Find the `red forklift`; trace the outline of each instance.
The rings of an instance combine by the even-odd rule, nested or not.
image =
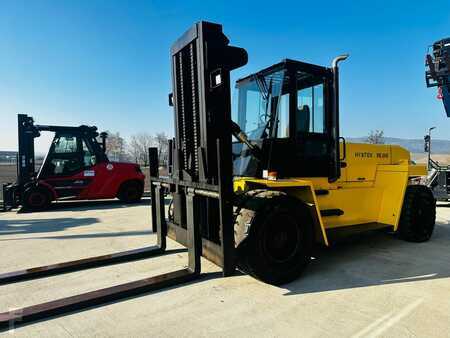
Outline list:
[[[110,162],[105,152],[107,134],[98,132],[97,127],[84,125],[76,127],[40,125],[34,124],[33,118],[24,114],[18,114],[18,126],[19,148],[17,162],[17,182],[3,185],[3,209],[7,211],[20,206],[29,211],[41,211],[49,208],[53,201],[71,199],[85,200],[117,198],[126,203],[138,202],[143,195],[145,174],[143,174],[139,165],[134,163]],[[42,131],[54,132],[54,137],[49,150],[40,168],[36,170],[35,162],[34,139],[40,136]]]

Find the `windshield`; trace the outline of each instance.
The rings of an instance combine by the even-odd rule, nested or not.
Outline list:
[[[239,82],[236,87],[235,108],[233,111],[233,119],[245,133],[250,141],[256,145],[261,146],[264,139],[273,138],[282,138],[288,136],[289,100],[289,92],[283,93],[283,87],[286,81],[285,73],[285,69],[281,69],[265,75],[257,74],[253,75],[250,79]],[[258,166],[259,160],[255,158],[246,145],[238,142],[233,144],[234,168],[234,175],[239,176],[255,176]]]
[[[277,136],[281,117],[279,113],[281,105],[286,105],[286,101],[282,96],[282,89],[284,81],[285,70],[280,70],[273,73],[265,75],[255,75],[249,80],[243,83],[238,84],[237,110],[234,115],[234,120],[247,135],[250,140],[258,140]]]

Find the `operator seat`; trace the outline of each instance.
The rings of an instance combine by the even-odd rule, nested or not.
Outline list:
[[[310,109],[308,105],[302,105],[301,107],[297,109],[296,120],[296,126],[297,132],[305,133],[311,131],[309,130],[310,124],[310,120],[311,116]]]

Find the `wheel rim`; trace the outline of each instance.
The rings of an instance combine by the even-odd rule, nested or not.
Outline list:
[[[42,193],[38,192],[34,192],[30,194],[28,200],[29,204],[33,207],[41,207],[45,205],[45,201],[46,201],[45,197]]]
[[[299,228],[296,221],[288,215],[277,215],[276,217],[277,221],[275,222],[272,220],[266,228],[264,233],[263,250],[267,257],[272,261],[276,263],[283,263],[288,261],[296,255],[299,249],[301,236]]]
[[[129,187],[127,190],[127,199],[130,200],[136,199],[138,195],[138,189],[135,187]]]

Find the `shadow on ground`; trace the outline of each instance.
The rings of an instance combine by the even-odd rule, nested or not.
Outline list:
[[[51,208],[44,212],[73,211],[96,210],[104,210],[126,208],[131,208],[140,206],[145,205],[150,205],[150,198],[143,198],[142,200],[136,203],[126,203],[119,200],[85,200],[81,201],[77,200],[60,201],[52,203]],[[25,213],[27,211],[20,210],[21,213]]]
[[[48,219],[40,219],[18,220],[0,220],[0,235],[9,235],[37,233],[43,233],[59,231],[63,231],[71,228],[91,225],[100,221],[97,218],[90,217],[86,218],[70,218]]]
[[[358,235],[327,249],[319,249],[310,265],[299,279],[283,286],[288,292],[284,295],[293,295],[337,290],[380,285],[446,278],[450,277],[450,224],[437,224],[433,236],[430,241],[423,243],[412,243],[403,241],[383,232],[375,231]]]
[[[0,237],[0,241],[10,241],[21,240],[19,241],[34,239],[34,240],[39,239],[72,239],[95,238],[100,238],[121,237],[140,236],[153,234],[154,233],[150,230],[146,231],[128,231],[112,232],[100,233],[84,234],[72,235],[50,236],[38,236],[23,238],[7,238],[3,239]],[[0,230],[0,236],[3,235]],[[12,233],[6,233],[7,235]],[[39,230],[35,232],[40,232]]]
[[[7,236],[25,234],[40,234],[60,232],[72,228],[92,225],[100,222],[100,220],[92,217],[86,218],[72,218],[40,219],[14,220],[0,220],[0,242],[3,241],[39,239],[71,239],[94,238],[123,237],[149,235],[153,233],[150,226],[148,230],[124,231],[113,232],[109,231],[108,232],[58,235],[44,236],[39,236],[12,238],[2,238],[2,236]]]
[[[0,220],[0,241],[22,240],[29,239],[71,239],[94,238],[121,237],[147,235],[152,233],[150,224],[148,230],[107,232],[76,234],[69,234],[45,236],[38,236],[22,238],[2,238],[2,236],[25,234],[40,234],[60,232],[72,228],[92,225],[101,221],[97,218],[93,217],[78,218],[66,217],[56,218],[34,219],[18,219]],[[53,203],[50,210],[44,211],[52,218],[51,214],[57,212],[74,212],[96,210],[94,211],[102,210],[106,211],[121,208],[132,208],[138,206],[146,205],[150,206],[150,198],[143,198],[140,202],[131,204],[124,203],[118,200],[103,200],[81,201],[66,201]],[[170,203],[170,199],[166,199],[166,205]],[[19,212],[19,214],[25,214],[25,212]],[[149,212],[149,222],[150,220],[150,210]]]
[[[139,202],[133,203],[126,203],[116,199],[112,200],[69,200],[53,202],[48,210],[43,211],[45,212],[73,211],[98,210],[104,210],[126,208],[131,208],[146,205],[151,206],[151,197],[143,197]],[[32,213],[21,208],[16,213]],[[165,198],[165,205],[169,205],[171,200],[170,198]]]

